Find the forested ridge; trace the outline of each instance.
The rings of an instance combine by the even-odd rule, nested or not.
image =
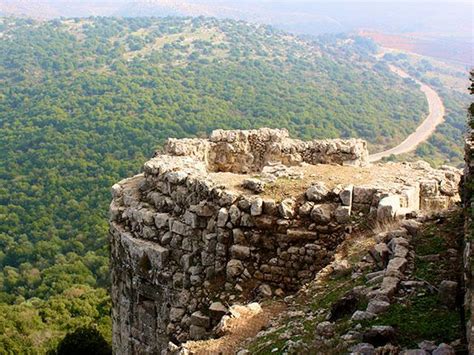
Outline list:
[[[94,325],[110,341],[110,305],[106,289],[108,285],[107,213],[110,186],[116,181],[139,172],[141,165],[167,137],[203,136],[215,128],[286,127],[293,136],[304,138],[360,137],[368,140],[373,150],[398,143],[416,127],[427,111],[425,99],[414,83],[395,76],[384,63],[373,58],[374,44],[366,39],[341,35],[302,39],[264,26],[235,21],[198,18],[133,18],[128,19],[96,18],[40,22],[24,19],[2,18],[0,24],[0,245],[0,353],[43,353],[55,347],[64,334],[84,325]]]

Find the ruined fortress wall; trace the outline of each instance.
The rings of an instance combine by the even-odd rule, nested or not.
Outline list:
[[[390,191],[385,187],[347,185],[329,189],[317,181],[310,185],[303,195],[276,201],[244,189],[234,190],[213,181],[209,173],[217,171],[247,173],[267,171],[268,165],[276,161],[295,166],[304,162],[322,162],[338,164],[365,165],[368,155],[364,141],[356,140],[333,140],[306,142],[288,139],[286,131],[262,129],[253,131],[215,131],[209,140],[197,139],[169,140],[165,148],[166,154],[158,155],[144,164],[144,173],[122,181],[112,187],[113,199],[110,208],[110,227],[114,352],[118,354],[156,353],[165,348],[170,340],[176,343],[206,337],[225,312],[223,304],[254,299],[258,292],[281,292],[295,290],[331,261],[335,248],[350,232],[351,217],[370,218],[383,220],[419,208],[420,204],[429,207],[449,201],[450,197],[444,193],[442,186],[447,181],[439,179],[418,182]]]
[[[474,279],[473,275],[474,267],[474,258],[472,254],[474,235],[473,211],[474,205],[474,137],[472,131],[465,143],[465,166],[463,180],[463,186],[462,193],[464,209],[465,223],[464,231],[465,239],[463,258],[464,266],[464,282],[465,286],[464,305],[466,320],[466,335],[469,347],[469,353],[474,353]]]
[[[289,138],[287,130],[262,128],[262,129],[245,131],[239,130],[232,131],[220,130],[213,131],[209,140],[197,139],[169,139],[165,148],[167,154],[175,156],[190,156],[195,157],[205,162],[209,171],[223,171],[237,173],[248,173],[261,171],[263,167],[274,161],[290,166],[300,164],[304,162],[310,164],[332,164],[362,166],[368,164],[368,153],[366,141],[358,139],[340,140],[342,139],[303,141]]]

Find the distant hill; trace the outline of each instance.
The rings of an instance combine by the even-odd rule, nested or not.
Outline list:
[[[398,2],[394,1],[372,2],[341,0],[337,2],[321,1],[299,1],[281,0],[277,1],[231,0],[116,0],[5,0],[0,3],[0,16],[5,15],[23,16],[39,19],[48,19],[64,17],[113,16],[135,17],[200,16],[234,19],[272,25],[280,29],[298,34],[315,35],[327,33],[343,33],[363,31],[385,44],[390,36],[398,37],[397,46],[391,48],[411,48],[414,52],[469,66],[473,64],[472,52],[473,40],[470,36],[472,25],[472,3],[457,1],[443,3],[438,1]]]

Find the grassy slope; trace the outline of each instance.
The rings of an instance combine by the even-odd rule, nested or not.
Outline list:
[[[351,329],[348,315],[336,322],[336,335],[324,344],[315,340],[315,330],[318,323],[326,320],[327,311],[332,304],[356,286],[364,284],[363,278],[351,279],[350,275],[327,279],[322,283],[309,286],[305,292],[297,296],[295,305],[291,309],[294,313],[303,312],[296,317],[284,316],[279,320],[275,331],[256,339],[249,344],[248,349],[255,354],[281,354],[288,350],[290,342],[299,342],[298,347],[292,352],[309,352],[318,351],[327,354],[343,354],[346,350],[339,337]],[[449,343],[461,338],[463,332],[460,308],[446,308],[439,301],[438,294],[424,291],[401,298],[392,304],[387,312],[380,315],[372,321],[362,322],[363,328],[375,325],[392,325],[397,333],[395,345],[405,348],[417,348],[417,344],[424,340],[430,340],[438,344],[442,342]],[[420,235],[413,240],[413,246],[416,254],[415,269],[410,279],[423,280],[436,287],[443,280],[460,281],[461,276],[462,230],[462,211],[458,209],[425,224]],[[352,262],[356,262],[366,253],[360,251],[351,256]],[[439,254],[439,260],[431,261],[424,260],[422,256]],[[365,310],[367,305],[362,298],[356,309]],[[297,331],[288,339],[284,334],[293,329]],[[448,249],[456,250],[457,254],[449,254]]]

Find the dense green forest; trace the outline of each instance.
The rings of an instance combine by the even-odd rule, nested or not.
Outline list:
[[[110,186],[116,181],[139,172],[141,165],[167,137],[202,136],[217,128],[285,127],[295,136],[302,138],[362,137],[368,140],[373,151],[399,142],[414,129],[427,112],[426,100],[413,82],[403,80],[391,73],[386,65],[371,56],[376,48],[370,40],[342,35],[303,39],[264,26],[235,21],[198,18],[135,18],[125,19],[97,18],[36,22],[32,20],[5,18],[0,20],[0,249],[0,353],[44,353],[54,348],[65,334],[85,325],[93,325],[110,341],[110,303],[107,295],[108,279],[107,218]]]

